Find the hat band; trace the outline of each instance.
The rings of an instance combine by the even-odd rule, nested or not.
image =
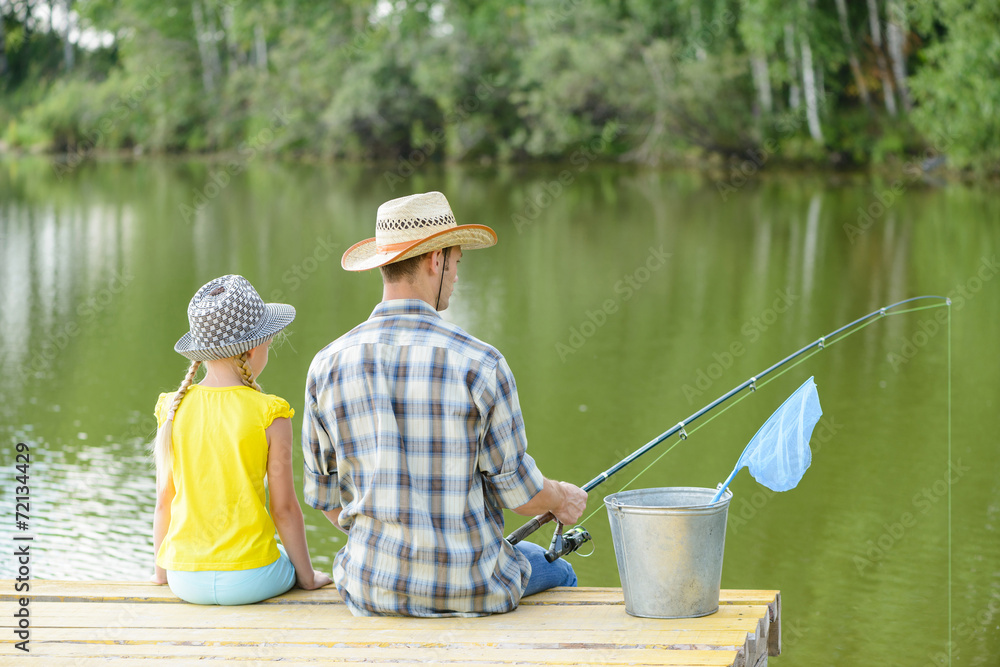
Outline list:
[[[376,243],[376,251],[380,253],[394,252],[406,249],[418,242],[425,239],[417,239],[408,241],[386,244],[382,244]]]

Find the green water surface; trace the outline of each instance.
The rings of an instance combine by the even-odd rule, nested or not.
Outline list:
[[[224,162],[150,161],[85,164],[63,173],[41,159],[0,162],[0,507],[0,552],[14,543],[15,444],[31,447],[32,576],[40,578],[139,580],[152,573],[153,474],[144,450],[155,428],[151,413],[157,393],[177,387],[187,363],[171,347],[186,329],[185,305],[198,286],[223,273],[243,273],[267,300],[290,302],[299,312],[286,341],[274,351],[260,384],[301,408],[306,367],[317,350],[367,317],[382,293],[378,273],[349,274],[338,266],[344,249],[373,233],[376,207],[392,197],[431,189],[446,192],[459,222],[491,225],[501,240],[493,249],[466,253],[447,318],[502,350],[516,375],[532,453],[547,476],[583,483],[733,387],[819,336],[887,304],[923,294],[951,296],[952,305],[887,317],[819,353],[731,407],[688,426],[689,440],[672,439],[592,493],[585,525],[595,537],[592,557],[570,556],[584,586],[618,586],[619,580],[603,500],[670,448],[632,487],[714,486],[723,480],[758,427],[795,387],[814,375],[825,415],[812,439],[813,462],[797,489],[774,495],[741,472],[732,487],[722,586],[782,591],[782,665],[945,665],[950,636],[954,665],[996,665],[1000,644],[1000,467],[997,432],[1000,377],[996,348],[1000,322],[1000,201],[995,193],[914,181],[886,182],[758,175],[724,196],[711,175],[582,165],[488,169],[430,169],[398,183],[375,167],[287,165],[254,161],[230,175]],[[328,569],[344,538],[315,510],[304,508],[311,550],[316,566]],[[0,557],[0,579],[13,577],[14,558]]]

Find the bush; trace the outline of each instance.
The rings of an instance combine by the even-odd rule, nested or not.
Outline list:
[[[27,119],[22,120],[10,119],[3,134],[3,142],[11,147],[32,150],[46,150],[50,144],[50,137],[44,130]]]
[[[44,99],[37,105],[29,110],[22,116],[30,119],[32,123],[46,135],[46,149],[64,152],[75,150],[85,139],[85,132],[81,125],[81,119],[85,116],[87,107],[94,93],[94,87],[87,82],[76,79],[62,79],[54,84]]]

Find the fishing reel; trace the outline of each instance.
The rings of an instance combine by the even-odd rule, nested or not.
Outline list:
[[[575,527],[563,533],[563,524],[558,523],[548,550],[545,554],[546,560],[551,563],[565,555],[576,551],[585,543],[591,540],[592,538],[588,531],[582,526]]]

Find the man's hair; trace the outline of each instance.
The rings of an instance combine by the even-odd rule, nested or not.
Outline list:
[[[384,283],[394,283],[406,280],[411,282],[416,277],[418,268],[423,259],[433,251],[428,252],[407,259],[381,266],[380,269]],[[446,249],[450,251],[450,247]]]
[[[417,270],[424,257],[430,253],[425,253],[404,260],[380,266],[380,270],[385,283],[396,283],[405,280],[412,281],[417,274]]]

